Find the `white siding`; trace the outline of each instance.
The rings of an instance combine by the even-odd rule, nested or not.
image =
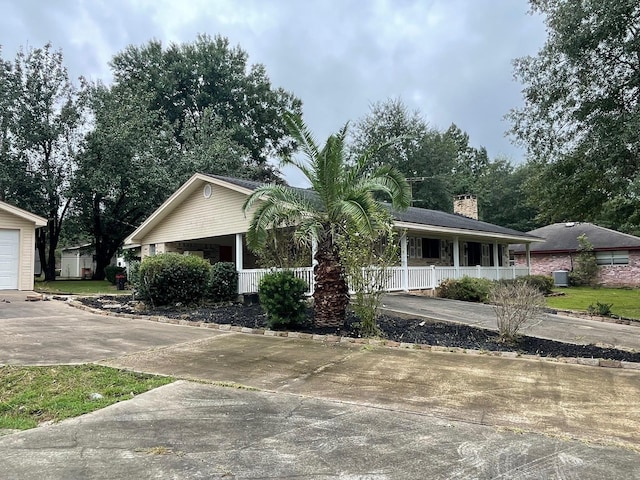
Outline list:
[[[251,216],[249,213],[245,219],[242,208],[247,196],[241,193],[216,185],[212,185],[212,194],[210,198],[205,198],[201,187],[197,189],[161,221],[158,225],[140,241],[145,245],[212,237],[246,232],[249,226]]]
[[[5,211],[0,210],[0,229],[14,229],[19,230],[20,234],[18,284],[18,290],[33,290],[34,284],[34,263],[35,229],[34,223],[28,221]]]

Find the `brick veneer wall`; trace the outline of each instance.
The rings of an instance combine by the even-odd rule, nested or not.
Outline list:
[[[640,286],[640,251],[629,251],[629,265],[623,265],[599,266],[598,283],[607,286]],[[570,254],[531,254],[531,274],[552,276],[552,271],[563,270],[572,271],[572,260]],[[526,266],[526,257],[523,255],[515,255],[515,262],[517,266]]]

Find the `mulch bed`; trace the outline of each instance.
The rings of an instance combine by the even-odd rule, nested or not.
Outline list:
[[[435,323],[418,319],[408,319],[387,315],[381,315],[378,324],[384,338],[392,341],[490,351],[507,351],[549,357],[571,357],[596,358],[634,362],[640,363],[640,353],[600,347],[592,345],[583,345],[554,341],[528,336],[522,336],[516,345],[499,342],[496,332],[464,325],[443,322]],[[81,297],[80,302],[91,307],[119,313],[126,313],[144,316],[159,316],[190,321],[233,325],[251,328],[266,328],[266,316],[260,305],[226,304],[187,308],[179,306],[147,309],[139,302],[121,296]],[[350,312],[343,328],[318,328],[312,324],[313,310],[308,308],[306,321],[292,329],[299,332],[325,335],[329,334],[357,338],[361,336],[357,326],[358,318]]]

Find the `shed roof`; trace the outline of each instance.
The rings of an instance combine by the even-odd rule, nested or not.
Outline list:
[[[635,236],[623,233],[586,222],[570,222],[566,223],[556,223],[530,231],[529,234],[544,238],[544,242],[531,245],[530,253],[564,253],[577,251],[579,244],[577,238],[584,234],[593,246],[595,251],[640,249],[640,238]],[[525,249],[517,244],[513,249],[515,253],[522,253]]]

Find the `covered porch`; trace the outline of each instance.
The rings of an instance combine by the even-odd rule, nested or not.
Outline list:
[[[467,277],[482,278],[492,280],[513,279],[530,274],[530,264],[529,243],[525,244],[527,264],[516,266],[509,263],[508,243],[505,238],[464,235],[447,236],[430,234],[417,230],[404,230],[399,238],[400,246],[399,264],[388,268],[384,278],[386,291],[434,290],[445,280]],[[257,292],[260,279],[272,269],[246,268],[241,264],[236,263],[239,276],[238,294]],[[310,286],[307,294],[313,294],[314,288],[313,266],[291,269]],[[243,246],[244,242],[238,241],[238,245]]]

